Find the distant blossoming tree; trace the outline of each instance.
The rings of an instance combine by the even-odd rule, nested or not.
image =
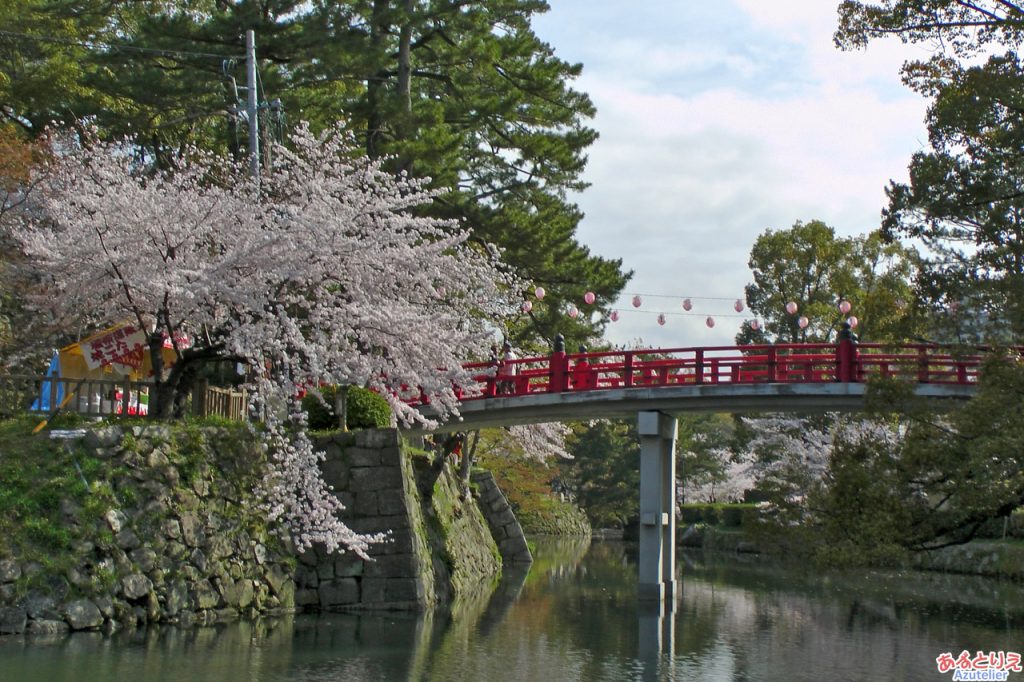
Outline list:
[[[54,157],[41,201],[42,216],[17,232],[23,251],[46,284],[44,304],[58,317],[102,326],[129,318],[147,332],[154,377],[151,412],[159,417],[170,416],[181,404],[199,367],[207,361],[245,362],[256,377],[256,395],[275,428],[277,466],[268,487],[271,513],[285,523],[301,548],[319,540],[330,548],[349,547],[361,552],[361,540],[333,518],[338,504],[318,475],[318,457],[303,434],[285,441],[284,414],[301,389],[317,382],[366,386],[387,397],[400,421],[424,419],[400,400],[411,394],[426,396],[441,419],[457,412],[457,390],[475,391],[477,385],[461,366],[469,358],[486,356],[492,325],[511,309],[505,295],[511,280],[493,251],[469,244],[467,231],[455,223],[416,216],[417,207],[433,200],[423,182],[389,175],[379,162],[361,157],[337,129],[317,135],[301,125],[286,145],[274,150],[275,164],[258,188],[238,165],[195,149],[186,150],[169,169],[155,170],[138,161],[129,143],[106,143],[91,139],[63,143]],[[172,339],[176,361],[166,368],[160,352],[165,339]],[[177,342],[184,334],[192,338],[190,347]]]

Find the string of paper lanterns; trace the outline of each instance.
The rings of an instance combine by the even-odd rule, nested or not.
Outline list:
[[[848,315],[852,309],[852,305],[847,299],[841,299],[837,307],[842,315]],[[794,301],[789,301],[785,306],[786,312],[791,316],[796,315],[799,309],[798,304]],[[810,321],[807,316],[803,315],[797,319],[797,326],[801,329],[806,329],[809,325]],[[856,328],[860,322],[856,316],[851,315],[844,320],[849,324],[851,328]],[[758,328],[751,322],[751,328],[757,330]]]
[[[683,299],[682,303],[683,313],[675,313],[664,311],[658,311],[640,310],[644,303],[642,294],[634,294],[630,300],[635,312],[657,313],[657,323],[661,326],[667,324],[667,315],[681,315],[690,314],[694,307],[693,299],[689,297]],[[578,318],[582,311],[577,305],[571,304],[565,312],[571,318]],[[586,291],[583,297],[583,303],[590,305],[594,304],[598,298],[593,291]],[[745,305],[742,299],[735,299],[732,306],[736,313],[742,313],[745,309]],[[537,301],[542,301],[546,295],[546,290],[539,286],[534,289],[533,294]],[[529,314],[535,307],[532,300],[526,300],[521,305],[522,312]],[[620,318],[620,310],[614,309],[609,312],[609,320],[616,323]],[[708,328],[713,328],[716,323],[714,316],[706,316],[705,323]],[[715,297],[697,297],[706,300],[732,300]],[[652,294],[651,297],[668,297],[666,296]],[[727,314],[727,318],[735,315]]]
[[[667,322],[667,315],[682,315],[693,314],[694,304],[691,297],[683,298],[681,305],[684,312],[678,313],[640,310],[643,305],[643,297],[639,294],[633,294],[630,302],[635,312],[657,312],[657,323],[663,327]],[[735,299],[732,306],[737,315],[728,314],[720,316],[727,317],[741,317],[745,307],[743,299]],[[797,301],[788,301],[784,308],[787,315],[794,316],[800,311]],[[841,299],[837,307],[841,314],[848,315],[853,307],[847,299]],[[594,292],[586,291],[582,301],[587,305],[593,305],[598,298]],[[801,329],[806,329],[810,324],[810,319],[804,314],[796,319],[797,326]],[[571,304],[566,313],[574,319],[580,316],[581,310],[577,305]],[[533,292],[536,299],[541,302],[546,296],[545,288],[538,286]],[[534,307],[533,301],[527,300],[521,304],[521,310],[525,313],[530,313]],[[763,326],[756,317],[747,323],[751,330],[758,331]],[[609,312],[609,321],[616,322],[620,320],[620,310],[614,309]],[[856,328],[859,323],[857,316],[849,315],[845,320],[852,328]],[[708,328],[714,328],[716,324],[715,317],[710,315],[705,318],[705,323]],[[731,300],[721,297],[697,297],[706,300]],[[671,298],[664,295],[649,295],[653,297]]]

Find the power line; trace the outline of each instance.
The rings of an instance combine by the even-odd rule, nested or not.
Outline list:
[[[107,50],[173,57],[192,57],[209,58],[221,60],[232,58],[241,58],[245,55],[204,53],[191,51],[141,47],[123,44],[85,41],[79,41],[49,36],[32,35],[23,33],[0,30],[0,36],[39,42],[45,42],[84,48],[91,51]]]
[[[737,297],[722,297],[700,296],[673,295],[663,294],[654,294],[635,292],[628,292],[622,291],[619,296],[637,296],[653,298],[661,298],[684,299],[688,298],[694,300],[723,300],[733,301],[737,299]]]
[[[701,312],[681,312],[652,310],[629,308],[614,308],[619,313],[635,313],[663,315],[670,316],[687,316],[704,317],[708,316],[717,317],[726,317],[747,318],[751,316],[741,313],[717,313],[709,311]]]

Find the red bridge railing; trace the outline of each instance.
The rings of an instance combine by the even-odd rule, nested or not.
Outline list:
[[[947,384],[971,384],[977,381],[978,371],[987,348],[965,349],[957,347],[922,344],[859,344],[843,340],[832,344],[781,344],[658,349],[569,354],[559,351],[547,356],[531,357],[493,363],[470,363],[465,368],[478,371],[478,390],[465,391],[461,399],[467,401],[497,397],[512,397],[546,393],[562,393],[626,388],[729,384],[859,382],[875,377],[894,378],[920,383]]]

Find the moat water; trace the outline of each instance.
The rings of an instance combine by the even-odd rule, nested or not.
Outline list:
[[[425,614],[337,614],[296,617],[189,630],[161,627],[112,634],[80,633],[54,638],[0,637],[0,681],[9,682],[144,680],[350,681],[435,680],[477,681],[710,680],[714,681],[867,680],[952,680],[952,672],[938,673],[936,659],[945,652],[958,657],[962,651],[1024,652],[1024,586],[981,578],[912,572],[850,571],[821,574],[757,558],[679,553],[681,592],[669,609],[645,608],[636,602],[636,546],[617,542],[538,539],[536,561],[528,571],[511,574],[448,611]],[[1024,673],[1010,673],[1008,679],[1024,679]]]

